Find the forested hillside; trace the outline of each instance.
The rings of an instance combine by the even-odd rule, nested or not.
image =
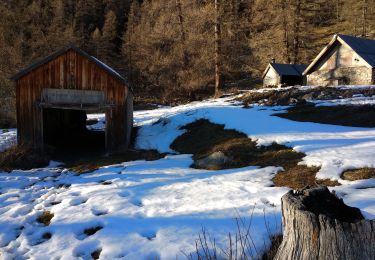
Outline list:
[[[122,72],[127,74],[138,96],[156,95],[160,101],[168,102],[181,96],[194,99],[196,91],[204,91],[213,86],[215,75],[215,40],[214,35],[215,15],[214,0],[63,0],[3,0],[0,4],[0,97],[14,96],[12,85],[7,79],[14,72],[41,57],[54,51],[71,42],[96,56]],[[220,0],[219,16],[221,25],[222,61],[224,83],[228,86],[253,86],[270,59],[274,58],[279,62],[309,63],[335,32],[361,36],[375,37],[375,0],[362,0],[358,1],[346,0]]]

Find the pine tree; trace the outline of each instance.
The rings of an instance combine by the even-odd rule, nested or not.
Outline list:
[[[66,7],[62,1],[58,0],[52,0],[53,14],[53,18],[51,24],[48,28],[47,35],[51,53],[52,52],[65,46],[68,44],[73,43],[80,46],[80,38],[74,35],[74,31],[73,24],[67,20]]]
[[[103,27],[104,19],[103,15],[104,11],[104,6],[101,0],[78,0],[76,4],[75,23],[75,28],[76,34],[81,36],[83,40],[82,45],[89,51],[93,51],[93,49],[90,45],[91,36],[95,29]]]
[[[115,57],[118,52],[115,42],[117,39],[117,19],[116,15],[113,11],[109,11],[106,15],[104,25],[102,29],[102,46],[100,46],[100,49],[102,49],[103,55],[107,59],[113,57]]]
[[[127,71],[128,76],[131,83],[138,81],[137,79],[136,72],[134,68],[134,60],[136,57],[134,51],[136,48],[135,44],[137,44],[136,41],[137,36],[136,35],[136,27],[139,25],[141,12],[141,7],[139,2],[136,0],[132,2],[128,16],[128,20],[126,24],[127,29],[122,38],[122,46],[121,53],[125,60],[123,63],[124,65],[123,70]]]

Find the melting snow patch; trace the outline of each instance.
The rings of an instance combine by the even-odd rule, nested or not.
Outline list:
[[[0,129],[0,152],[2,152],[9,148],[17,143],[17,133],[15,129],[11,129],[7,130],[4,129]]]

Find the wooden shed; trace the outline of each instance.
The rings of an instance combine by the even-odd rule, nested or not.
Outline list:
[[[271,62],[267,67],[263,74],[263,87],[284,85],[289,86],[300,85],[304,84],[305,79],[303,75],[302,76],[303,72],[306,68],[306,66],[302,64],[283,64]]]
[[[133,120],[133,95],[126,78],[99,60],[73,45],[69,45],[63,49],[33,64],[11,77],[16,83],[17,130],[18,144],[30,146],[36,149],[43,149],[50,141],[63,139],[63,133],[67,138],[74,131],[86,129],[86,113],[105,112],[105,134],[103,138],[103,144],[107,153],[111,153],[126,150],[129,144]],[[80,137],[73,141],[80,143]]]

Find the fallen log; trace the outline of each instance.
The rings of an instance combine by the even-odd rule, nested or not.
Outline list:
[[[365,259],[375,259],[375,220],[365,220],[359,209],[347,206],[343,201],[325,187],[319,187],[311,189],[305,189],[301,191],[290,191],[282,197],[282,209],[284,233],[282,242],[275,257],[278,260],[295,259],[346,259],[350,260]]]

